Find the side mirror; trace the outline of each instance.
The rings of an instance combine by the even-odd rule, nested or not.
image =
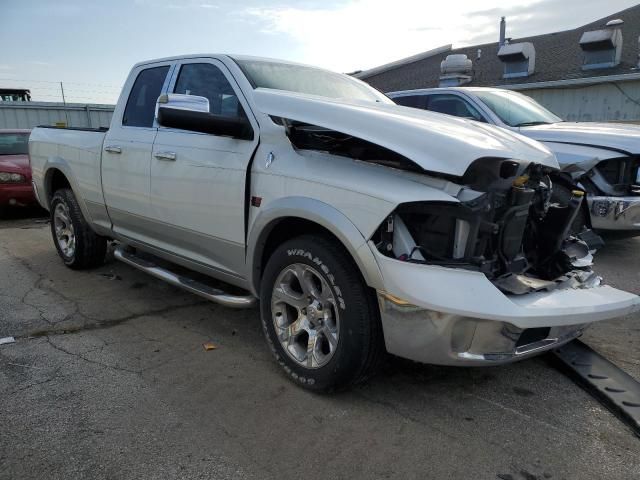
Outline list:
[[[160,126],[216,135],[227,136],[240,139],[249,140],[253,139],[253,130],[249,121],[243,117],[233,117],[213,114],[209,112],[209,102],[207,98],[198,96],[178,94],[167,94],[159,96],[156,107],[157,119]]]
[[[179,94],[163,94],[158,97],[156,107],[156,116],[157,116],[159,107],[166,107],[178,109],[208,113],[210,110],[209,100],[205,97],[193,95]]]

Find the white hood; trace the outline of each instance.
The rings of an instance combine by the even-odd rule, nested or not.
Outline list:
[[[379,145],[407,157],[425,170],[459,176],[463,175],[471,163],[479,158],[490,157],[507,158],[543,164],[550,167],[559,168],[556,158],[545,146],[520,135],[489,125],[402,106],[388,104],[345,101],[268,89],[256,89],[253,97],[257,109],[264,114],[290,119],[338,131]]]
[[[561,122],[553,124],[525,127],[520,128],[521,133],[538,141],[576,144],[592,146],[618,150],[632,154],[640,154],[640,126],[615,123],[591,123]]]

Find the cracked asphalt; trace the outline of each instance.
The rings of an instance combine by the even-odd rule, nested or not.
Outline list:
[[[372,381],[351,391],[330,396],[309,393],[293,385],[280,372],[263,342],[257,310],[230,310],[185,293],[112,260],[97,270],[81,272],[67,270],[57,258],[46,223],[33,218],[0,221],[0,336],[16,336],[16,343],[0,346],[0,479],[221,479],[230,478],[271,479],[381,478],[424,479],[460,478],[518,480],[549,479],[640,479],[640,439],[603,407],[553,367],[545,357],[503,367],[466,369],[425,366],[390,358]],[[640,380],[640,315],[595,325],[583,338],[586,342]],[[640,294],[640,239],[612,240],[596,259],[599,271],[614,285]],[[211,340],[218,348],[207,352],[201,344]]]

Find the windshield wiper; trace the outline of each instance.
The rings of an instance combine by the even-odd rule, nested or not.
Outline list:
[[[534,126],[539,125],[547,125],[551,123],[552,122],[540,121],[532,121],[528,122],[524,122],[514,125],[514,127]]]

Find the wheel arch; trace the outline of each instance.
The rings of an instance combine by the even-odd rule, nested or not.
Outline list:
[[[252,226],[247,243],[248,280],[254,294],[258,294],[263,271],[270,254],[283,242],[303,234],[312,233],[327,235],[342,245],[354,261],[367,285],[373,288],[382,288],[382,274],[365,238],[353,223],[343,214],[333,207],[321,201],[302,197],[288,197],[274,201],[258,215]]]
[[[51,200],[56,190],[63,188],[68,188],[72,190],[79,204],[82,213],[86,220],[91,224],[92,218],[83,198],[79,193],[79,189],[76,179],[67,163],[62,158],[50,158],[47,164],[43,178],[43,189],[42,202],[45,203],[45,208],[50,209]]]
[[[57,167],[53,167],[48,169],[45,175],[44,186],[44,198],[48,206],[50,206],[51,200],[56,191],[62,188],[69,188],[73,190],[71,183],[63,171]]]

